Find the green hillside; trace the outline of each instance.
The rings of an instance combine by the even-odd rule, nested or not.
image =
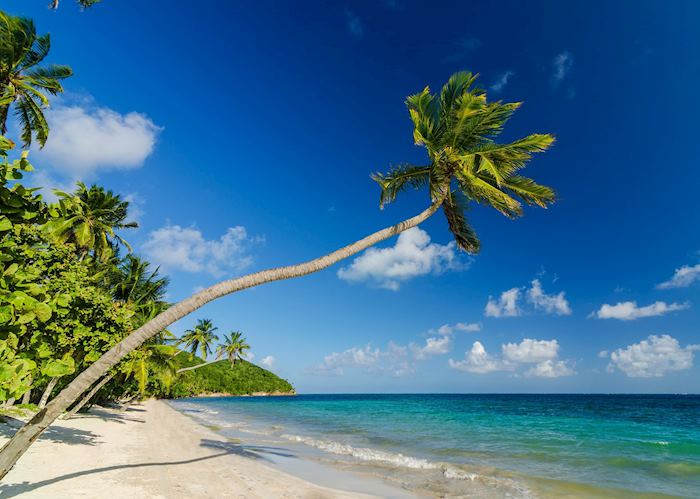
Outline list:
[[[247,361],[243,360],[233,365],[227,360],[224,360],[193,370],[180,373],[169,389],[169,395],[174,398],[186,397],[210,393],[218,393],[234,395],[243,395],[262,392],[269,393],[294,393],[294,389],[290,383],[269,371]],[[187,367],[201,363],[203,361],[197,357],[183,353],[175,357],[177,368]]]

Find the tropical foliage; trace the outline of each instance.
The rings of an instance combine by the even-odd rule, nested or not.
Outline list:
[[[212,354],[212,346],[218,339],[214,332],[219,328],[214,326],[211,320],[207,319],[200,319],[194,328],[186,331],[177,344],[183,344],[193,355],[198,354],[206,361],[207,355]]]
[[[9,111],[12,106],[21,128],[21,138],[25,146],[29,146],[34,136],[42,147],[49,136],[49,126],[42,110],[50,104],[47,94],[54,95],[63,92],[61,80],[72,76],[71,67],[56,64],[40,66],[49,53],[51,45],[50,34],[37,35],[33,20],[11,16],[0,11],[0,134],[6,134]]]

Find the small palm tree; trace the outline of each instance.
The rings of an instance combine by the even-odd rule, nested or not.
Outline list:
[[[49,128],[42,109],[50,104],[45,93],[53,95],[63,92],[61,80],[71,76],[72,72],[70,67],[63,65],[38,66],[46,57],[50,50],[50,35],[37,36],[35,26],[30,19],[11,16],[0,11],[0,133],[4,135],[7,131],[7,121],[10,107],[14,104],[15,112],[22,130],[21,138],[25,146],[29,146],[34,135],[43,148],[49,135]]]
[[[79,181],[77,190],[72,194],[56,191],[60,199],[58,205],[51,206],[57,217],[46,225],[47,230],[60,242],[66,242],[73,243],[81,251],[83,256],[92,251],[99,260],[104,261],[114,254],[119,245],[123,245],[131,252],[131,247],[123,238],[116,234],[116,230],[139,227],[136,222],[127,222],[129,202],[124,200],[118,195],[99,186],[94,185],[89,188],[83,183]]]
[[[206,360],[208,354],[212,353],[211,345],[219,339],[214,333],[218,328],[213,326],[213,322],[208,319],[200,319],[192,330],[185,330],[185,334],[178,340],[178,344],[184,344],[186,349],[189,349],[190,353],[194,355],[199,352],[202,359]]]
[[[226,356],[233,366],[234,365],[245,356],[246,351],[250,349],[250,346],[242,335],[241,331],[233,331],[228,335],[224,335],[224,342],[217,347],[217,356],[222,357]]]

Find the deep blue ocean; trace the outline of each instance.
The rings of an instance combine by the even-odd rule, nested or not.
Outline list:
[[[309,458],[382,475],[408,490],[417,490],[437,496],[550,497],[618,497],[665,496],[700,497],[700,395],[422,395],[300,395],[292,397],[229,397],[173,400],[171,405],[219,431],[301,449],[308,449]]]

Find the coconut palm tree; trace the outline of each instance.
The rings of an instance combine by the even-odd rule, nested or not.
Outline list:
[[[50,52],[50,34],[37,36],[34,24],[30,19],[11,16],[0,11],[0,135],[7,133],[7,123],[10,107],[14,105],[15,112],[21,127],[21,138],[25,146],[30,146],[34,135],[43,148],[50,132],[43,110],[49,103],[46,93],[53,95],[63,92],[61,80],[71,76],[73,72],[69,66],[60,65],[38,66]]]
[[[430,204],[422,212],[397,224],[380,230],[319,258],[299,264],[265,270],[221,282],[194,294],[169,308],[133,332],[79,375],[7,442],[0,452],[0,480],[29,446],[59,414],[123,357],[169,325],[219,297],[266,283],[303,276],[326,268],[365,249],[422,223],[442,207],[450,228],[461,249],[475,253],[480,247],[477,236],[466,220],[464,210],[471,202],[495,208],[511,219],[522,215],[522,202],[544,207],[556,200],[552,190],[516,173],[531,159],[532,154],[546,150],[554,141],[551,135],[534,134],[510,143],[500,144],[494,141],[520,103],[489,102],[484,91],[473,86],[476,77],[469,73],[457,73],[444,85],[439,95],[432,94],[428,88],[408,98],[406,103],[414,126],[414,142],[427,150],[426,165],[403,166],[373,177],[381,186],[381,201],[383,205],[394,200],[399,193],[408,188],[428,188]]]
[[[214,333],[218,328],[214,326],[212,321],[208,319],[199,319],[193,329],[187,330],[177,343],[184,344],[186,349],[188,349],[192,355],[199,353],[202,359],[206,360],[208,354],[212,353],[212,344],[219,339]]]
[[[56,191],[60,199],[58,204],[52,206],[58,217],[46,224],[46,228],[58,242],[67,242],[75,244],[84,258],[91,250],[98,260],[105,261],[115,253],[115,249],[122,245],[131,251],[129,244],[115,232],[116,230],[139,227],[136,222],[127,222],[129,202],[123,199],[118,195],[99,186],[94,185],[89,188],[83,183],[79,181],[77,190],[73,194]]]
[[[240,331],[233,331],[228,335],[224,335],[224,342],[218,346],[217,350],[218,356],[222,357],[226,356],[233,366],[244,357],[246,353],[246,351],[250,349],[250,346]]]

